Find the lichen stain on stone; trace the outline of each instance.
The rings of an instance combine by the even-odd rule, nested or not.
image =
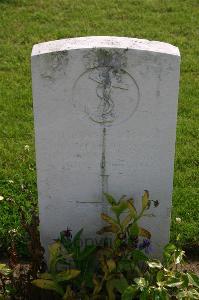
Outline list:
[[[54,82],[56,78],[62,76],[66,75],[65,69],[68,63],[69,58],[68,57],[68,51],[66,50],[64,51],[50,53],[44,56],[45,57],[41,56],[40,73],[40,74],[42,78],[50,80],[52,82]]]
[[[111,67],[112,68],[117,72],[119,72],[123,67],[124,69],[127,65],[127,60],[126,53],[129,49],[117,50],[110,49],[106,49],[100,48],[102,49],[93,49],[89,51],[85,54],[83,58],[84,62],[86,68],[107,67]]]

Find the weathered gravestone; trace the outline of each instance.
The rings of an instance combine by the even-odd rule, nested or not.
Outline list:
[[[108,210],[103,195],[104,191],[110,193],[118,198],[124,194],[133,196],[138,206],[139,201],[144,189],[149,190],[151,198],[160,202],[159,206],[155,211],[151,210],[157,217],[144,220],[144,224],[152,233],[152,240],[154,255],[159,254],[163,246],[169,239],[169,234],[176,124],[180,56],[178,48],[166,43],[120,37],[84,37],[54,41],[35,45],[32,52],[32,70],[36,144],[37,170],[41,229],[41,239],[45,246],[58,236],[59,232],[68,226],[75,232],[83,227],[86,237],[95,240],[95,232],[101,227],[100,212]]]

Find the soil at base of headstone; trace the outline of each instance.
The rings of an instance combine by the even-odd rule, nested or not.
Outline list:
[[[199,244],[196,244],[189,247],[188,246],[184,248],[186,255],[185,263],[180,267],[180,270],[184,271],[193,272],[197,274],[199,277]]]
[[[199,260],[195,261],[193,260],[189,260],[189,261],[183,264],[179,269],[183,271],[192,272],[193,272],[199,276]]]

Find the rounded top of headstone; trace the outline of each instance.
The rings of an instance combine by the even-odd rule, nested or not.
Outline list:
[[[146,51],[161,53],[173,55],[180,56],[179,49],[172,45],[167,43],[156,41],[151,41],[144,39],[130,38],[126,37],[104,36],[91,36],[87,37],[83,37],[64,39],[51,41],[37,44],[33,46],[32,52],[32,56],[35,56],[48,53],[55,52],[80,49],[104,48],[127,49],[132,49]]]

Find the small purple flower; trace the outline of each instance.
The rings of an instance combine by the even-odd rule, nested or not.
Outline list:
[[[146,254],[147,252],[147,255],[150,251],[151,253],[151,247],[150,240],[148,239],[143,239],[142,243],[138,245],[139,250],[144,250]]]
[[[72,238],[72,232],[71,234],[72,230],[67,227],[67,229],[63,231],[65,237],[69,240],[73,239]]]

